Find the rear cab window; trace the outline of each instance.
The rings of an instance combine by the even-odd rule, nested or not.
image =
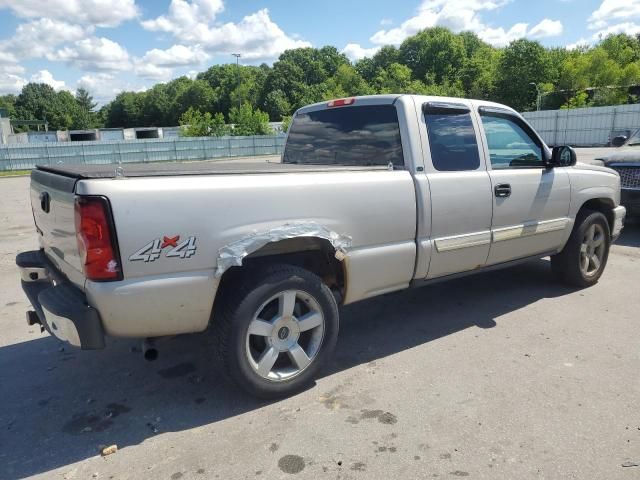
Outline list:
[[[423,105],[423,112],[426,125],[433,167],[439,171],[476,171],[480,166],[480,158],[476,134],[471,116],[470,108],[462,104],[438,102],[428,102]]]
[[[289,131],[283,155],[283,163],[326,165],[361,166],[387,166],[391,163],[394,167],[402,168],[404,164],[397,110],[394,105],[354,105],[300,113],[295,116]]]

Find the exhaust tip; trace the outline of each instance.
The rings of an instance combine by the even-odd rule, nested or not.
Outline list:
[[[155,346],[155,342],[153,338],[148,338],[142,341],[142,350],[143,356],[146,361],[154,361],[158,359],[159,353]]]
[[[143,353],[144,359],[147,361],[154,361],[158,359],[159,354],[158,350],[154,348],[147,348]]]

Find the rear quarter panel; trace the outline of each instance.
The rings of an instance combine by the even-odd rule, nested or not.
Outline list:
[[[101,312],[107,333],[124,336],[163,335],[202,330],[207,326],[217,284],[214,274],[219,248],[257,232],[262,232],[293,222],[312,221],[353,239],[345,263],[348,281],[346,303],[387,291],[407,287],[413,275],[415,262],[416,204],[413,181],[408,171],[379,171],[195,176],[92,180],[82,181],[77,184],[77,194],[98,194],[107,196],[111,202],[123,266],[124,282],[98,284],[87,282],[86,288],[90,300]],[[182,241],[192,236],[197,250],[189,258],[167,257],[168,246],[154,261],[131,260],[132,256],[150,242],[178,237]]]

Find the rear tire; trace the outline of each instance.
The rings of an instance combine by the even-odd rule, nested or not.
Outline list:
[[[251,270],[240,276],[236,282],[222,294],[222,303],[213,320],[213,331],[217,345],[216,349],[224,374],[244,390],[257,397],[270,399],[290,395],[303,389],[314,380],[323,364],[332,356],[337,339],[339,324],[337,304],[331,291],[317,275],[296,266],[284,265],[273,265],[257,271]]]
[[[588,287],[597,283],[604,271],[608,258],[611,241],[610,228],[606,218],[601,212],[586,210],[579,213],[571,235],[562,252],[551,257],[551,267],[557,278],[570,285],[582,288]]]

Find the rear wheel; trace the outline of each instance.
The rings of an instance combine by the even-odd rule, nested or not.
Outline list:
[[[292,394],[312,382],[322,365],[331,355],[334,349],[338,332],[338,314],[336,302],[330,290],[317,275],[298,267],[286,265],[273,265],[254,275],[245,275],[240,280],[241,286],[234,293],[223,298],[224,306],[214,320],[214,331],[218,344],[217,350],[226,374],[243,389],[258,397],[271,398]]]
[[[607,219],[602,213],[594,211],[584,211],[577,217],[575,226],[565,247],[561,253],[551,257],[553,271],[560,279],[569,284],[580,287],[587,287],[597,283],[602,274],[607,263],[610,245],[610,231]]]

